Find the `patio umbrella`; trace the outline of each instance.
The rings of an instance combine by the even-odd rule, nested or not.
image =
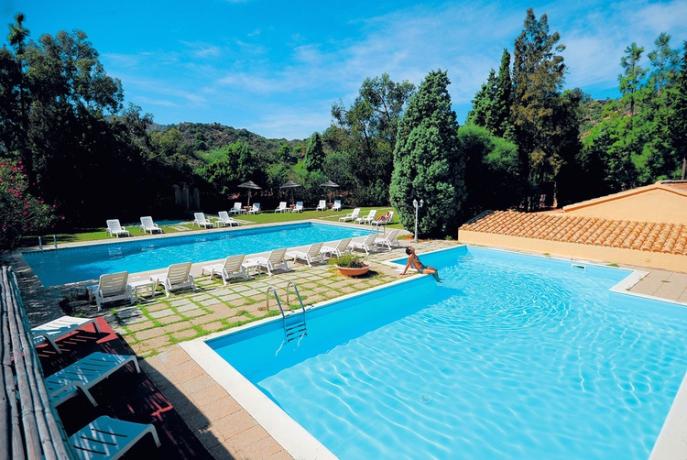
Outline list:
[[[327,188],[339,188],[340,186],[334,182],[330,180],[328,180],[324,183],[319,185],[322,187]],[[330,198],[329,193],[328,191],[328,196],[330,204],[331,204],[331,196]]]
[[[301,187],[301,185],[296,183],[289,179],[286,183],[281,186],[280,185],[280,189],[290,189],[292,190],[296,188]],[[292,204],[294,204],[294,201],[293,192],[291,193],[292,197]]]
[[[249,180],[238,185],[239,188],[243,188],[248,189],[248,206],[251,206],[250,205],[252,190],[261,190],[261,187],[259,186],[251,180]]]

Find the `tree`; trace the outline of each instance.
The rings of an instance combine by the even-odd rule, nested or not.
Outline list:
[[[355,203],[364,204],[385,202],[388,198],[388,191],[393,165],[393,152],[396,141],[398,124],[408,99],[414,91],[414,85],[407,81],[395,82],[386,73],[378,77],[365,79],[353,104],[347,108],[340,103],[332,106],[332,115],[335,123],[327,129],[324,136],[329,150],[344,153],[351,161],[346,165],[348,170],[347,176],[355,178],[352,198]]]
[[[466,122],[487,128],[491,130],[494,107],[495,107],[498,88],[498,80],[495,71],[491,68],[486,82],[481,87],[473,99],[472,104],[472,109],[469,113]]]
[[[624,73],[618,76],[620,89],[621,93],[628,98],[629,104],[631,123],[635,113],[635,103],[636,105],[635,95],[640,88],[643,79],[646,74],[646,70],[639,64],[644,48],[639,46],[634,42],[625,49],[625,54],[621,59],[621,66],[624,70]]]
[[[654,42],[655,49],[648,53],[648,57],[653,70],[651,73],[650,78],[654,90],[659,93],[665,88],[673,83],[679,63],[679,52],[671,48],[670,43],[671,36],[666,33],[661,33]]]
[[[446,72],[437,70],[429,73],[425,78],[418,91],[411,99],[399,125],[396,146],[394,150],[394,165],[390,190],[391,203],[399,210],[401,223],[407,228],[413,228],[414,216],[413,199],[423,199],[425,203],[419,222],[419,233],[435,236],[453,234],[464,213],[463,204],[466,197],[465,182],[465,159],[458,146],[456,113],[451,109],[451,100],[448,90],[449,80]]]
[[[558,43],[561,38],[557,32],[549,33],[548,18],[544,14],[537,20],[532,9],[528,9],[523,30],[515,42],[513,70],[513,97],[512,116],[516,143],[518,147],[520,159],[520,176],[523,180],[527,179],[525,207],[530,208],[537,206],[539,193],[548,191],[555,172],[554,145],[553,140],[560,118],[556,114],[559,109],[560,100],[559,95],[564,80],[565,66],[563,58],[560,54],[566,47]]]
[[[685,180],[687,172],[687,41],[683,43],[683,50],[680,68],[676,78],[677,81],[672,106],[673,114],[671,122],[669,125],[671,143],[675,151],[680,163],[680,177]]]
[[[510,73],[510,55],[508,51],[504,49],[502,56],[497,79],[497,88],[495,94],[493,107],[491,111],[491,119],[488,127],[493,134],[500,137],[513,138],[513,128],[511,120],[513,100],[513,92],[512,81]]]
[[[307,144],[305,156],[305,166],[308,171],[321,171],[325,155],[323,148],[322,140],[320,134],[316,132],[310,138]]]

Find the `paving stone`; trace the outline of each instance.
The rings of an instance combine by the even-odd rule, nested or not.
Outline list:
[[[137,341],[144,341],[156,337],[163,335],[164,331],[160,328],[154,328],[135,333],[134,335]]]
[[[182,317],[178,315],[172,315],[157,319],[157,321],[160,325],[165,326],[174,323],[178,322],[183,321]]]
[[[205,315],[207,315],[207,312],[201,309],[197,308],[193,310],[184,311],[186,312],[182,313],[185,317],[189,318],[193,318]]]
[[[154,326],[153,322],[146,319],[146,321],[136,323],[132,324],[127,324],[127,328],[132,332],[134,332],[150,328]]]
[[[175,339],[178,340],[187,340],[195,337],[199,334],[198,333],[195,329],[186,329],[188,330],[184,330],[176,332],[172,334]]]
[[[171,315],[175,315],[174,311],[168,308],[163,310],[153,312],[149,312],[149,316],[153,318],[160,318]]]
[[[168,305],[164,303],[155,303],[157,304],[148,305],[144,308],[149,312],[154,312],[162,310],[169,308],[169,305]]]
[[[176,307],[177,312],[182,313],[184,313],[193,310],[198,309],[198,305],[191,303],[178,307]]]

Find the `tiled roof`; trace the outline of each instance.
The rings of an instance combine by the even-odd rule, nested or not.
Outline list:
[[[638,187],[615,193],[587,200],[580,202],[567,205],[562,208],[565,211],[570,211],[610,201],[618,200],[624,198],[655,190],[661,190],[676,194],[687,198],[687,182],[683,181],[661,181],[646,186]]]
[[[677,224],[638,222],[574,216],[548,213],[527,213],[511,211],[496,211],[482,214],[460,227],[461,230],[489,233],[564,242],[603,246],[682,255],[687,255],[687,225]]]

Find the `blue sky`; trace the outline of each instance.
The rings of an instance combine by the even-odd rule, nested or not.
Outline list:
[[[108,72],[122,80],[127,101],[139,105],[159,123],[192,122],[217,122],[246,129],[271,137],[300,138],[327,127],[331,121],[330,106],[339,99],[350,104],[364,78],[388,72],[393,79],[420,82],[428,71],[438,68],[447,69],[452,82],[451,95],[460,120],[464,120],[472,97],[492,67],[497,67],[503,47],[510,48],[521,27],[527,6],[532,6],[537,14],[548,13],[551,29],[559,31],[567,48],[564,54],[569,68],[566,87],[579,86],[597,98],[616,94],[619,60],[625,46],[635,41],[649,49],[660,31],[672,33],[674,47],[687,38],[687,1],[549,2],[481,2],[337,1],[326,2],[245,0],[150,1],[2,0],[0,14],[7,24],[17,10],[24,12],[33,37],[62,30],[81,29],[88,34]]]

